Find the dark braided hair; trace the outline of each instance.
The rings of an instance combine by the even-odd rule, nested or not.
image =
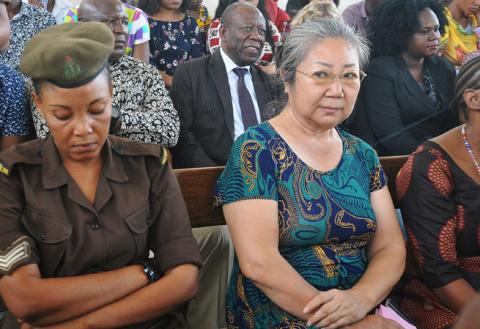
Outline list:
[[[469,61],[462,67],[457,76],[455,82],[454,92],[454,96],[452,102],[452,109],[454,108],[458,109],[467,122],[469,118],[468,109],[463,96],[465,90],[470,89],[480,89],[480,56],[477,56]]]
[[[444,15],[442,6],[438,2],[438,0],[387,0],[378,6],[373,12],[371,20],[369,24],[370,33],[369,37],[371,42],[373,57],[384,56],[393,56],[401,53],[406,50],[408,41],[420,27],[419,17],[419,13],[426,9],[432,10],[438,18],[440,27],[440,32],[442,35],[447,21]]]

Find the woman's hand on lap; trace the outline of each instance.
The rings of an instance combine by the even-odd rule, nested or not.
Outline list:
[[[315,296],[305,307],[303,312],[307,314],[310,313],[312,314],[308,320],[307,324],[324,329],[334,329],[362,320],[369,310],[366,306],[369,303],[366,303],[362,296],[351,290],[344,290],[332,289],[325,292],[321,292]]]

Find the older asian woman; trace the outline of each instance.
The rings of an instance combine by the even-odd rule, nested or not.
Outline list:
[[[338,124],[350,115],[358,93],[362,76],[361,68],[368,59],[368,48],[349,27],[337,20],[324,20],[315,22],[307,22],[293,29],[287,39],[278,68],[288,97],[288,102],[282,112],[272,120],[250,128],[236,140],[228,163],[218,182],[216,203],[222,206],[236,251],[236,255],[227,298],[227,322],[230,328],[305,328],[312,326],[331,328],[352,325],[374,328],[378,325],[384,325],[388,328],[399,328],[396,324],[374,315],[366,315],[386,297],[403,272],[405,255],[404,243],[386,184],[386,178],[374,151],[365,143],[337,128]]]
[[[408,235],[408,244],[419,268],[418,274],[410,280],[405,289],[406,297],[401,306],[416,322],[419,328],[433,329],[450,327],[456,320],[458,315],[468,303],[474,300],[480,288],[480,248],[479,244],[480,218],[480,56],[463,66],[456,80],[454,94],[454,104],[464,118],[465,124],[455,128],[421,145],[403,167],[397,179],[397,192]]]
[[[166,151],[160,146],[137,143],[108,135],[111,117],[112,86],[108,69],[108,58],[113,51],[114,41],[110,29],[100,22],[61,24],[39,33],[29,43],[23,54],[21,65],[22,72],[32,78],[35,90],[33,96],[37,109],[43,112],[51,132],[50,136],[16,146],[0,154],[0,187],[3,192],[0,196],[0,293],[9,311],[1,325],[8,329],[37,327],[53,329],[98,328],[182,328],[184,321],[179,312],[172,312],[196,293],[200,255],[189,224],[188,216],[177,181],[168,164]],[[155,257],[149,260],[149,249]]]

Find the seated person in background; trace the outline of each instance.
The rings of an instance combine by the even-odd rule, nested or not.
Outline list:
[[[33,133],[32,121],[28,104],[27,90],[24,81],[18,72],[0,63],[0,151],[12,145],[25,141],[31,137]],[[0,1],[0,52],[8,47],[9,39],[10,26],[5,5],[5,2]]]
[[[242,134],[248,126],[256,124],[267,118],[266,104],[274,98],[272,79],[253,65],[260,55],[264,40],[263,34],[257,32],[265,29],[265,22],[260,11],[252,5],[241,3],[235,3],[226,9],[222,18],[223,23],[220,32],[222,43],[221,49],[207,56],[181,64],[176,70],[170,95],[175,106],[179,113],[181,125],[179,143],[172,150],[174,167],[181,168],[217,166],[225,165],[235,138]],[[217,235],[218,239],[215,256],[203,258],[208,261],[200,272],[200,289],[198,295],[189,305],[188,320],[193,329],[225,328],[225,299],[228,282],[231,242],[225,226],[215,227],[194,229],[194,235],[201,246]],[[252,47],[239,47],[244,42]],[[250,31],[244,28],[249,27]]]
[[[203,0],[192,0],[189,8],[186,12],[186,14],[191,16],[195,18],[201,37],[202,43],[202,47],[206,47],[207,33],[212,19],[209,14],[208,10],[206,6],[202,4]],[[205,53],[205,48],[204,51]]]
[[[480,219],[480,56],[463,66],[456,80],[453,103],[462,116],[465,124],[455,128],[423,144],[409,159],[400,172],[397,178],[397,193],[408,236],[408,245],[419,269],[418,275],[412,279],[405,289],[405,298],[402,303],[403,310],[414,320],[420,329],[446,328],[452,325],[463,308],[477,296],[480,288],[480,247],[479,243]]]
[[[59,24],[63,24],[65,16],[67,12],[70,8],[75,8],[79,6],[81,0],[28,0],[21,0],[23,1],[47,10],[52,13],[58,25]]]
[[[185,14],[189,6],[189,0],[183,0],[173,1],[167,0],[141,0],[139,6],[149,15],[148,20],[151,32],[150,47],[151,54],[149,62],[159,70],[163,78],[168,89],[172,86],[172,77],[178,65],[182,63],[202,56],[204,48],[198,27],[195,18]]]
[[[8,15],[6,5],[10,3],[10,0],[0,0],[0,53],[5,50],[8,46],[9,45],[10,31],[10,24]]]
[[[373,12],[376,7],[385,0],[362,0],[347,7],[342,13],[343,21],[353,29],[357,32],[366,37],[368,36],[368,24]]]
[[[480,33],[477,15],[480,11],[480,5],[478,0],[449,0],[445,10],[445,14],[448,24],[442,36],[440,44],[440,49],[443,56],[456,66],[460,67],[468,55],[479,50]]]
[[[458,124],[457,113],[450,108],[455,72],[454,67],[444,59],[437,56],[440,34],[445,24],[445,19],[441,8],[435,0],[391,0],[383,2],[375,11],[371,23],[371,38],[374,58],[366,69],[367,76],[361,88],[357,105],[351,120],[351,133],[363,139],[376,149],[380,155],[401,155],[410,154],[423,142],[448,130]]]
[[[242,3],[243,2],[251,4],[257,7],[262,14],[264,19],[267,23],[267,27],[265,30],[263,49],[261,54],[257,62],[258,68],[269,74],[274,74],[275,70],[274,59],[276,48],[282,45],[282,37],[275,24],[271,21],[265,8],[264,0],[257,0],[253,1],[243,0],[220,0],[215,13],[215,18],[212,22],[208,31],[207,46],[207,51],[212,54],[216,49],[220,48],[222,40],[220,35],[221,21],[224,11],[229,5],[238,2]]]
[[[283,41],[290,29],[290,24],[291,19],[287,13],[282,9],[278,7],[278,0],[265,0],[265,8],[270,20],[274,23],[278,30],[282,35],[282,39]]]
[[[133,140],[148,143],[160,144],[166,147],[173,147],[177,143],[180,125],[178,115],[166,90],[161,76],[155,68],[148,64],[124,54],[126,43],[127,18],[123,10],[122,3],[118,0],[82,0],[79,10],[79,17],[81,21],[97,21],[104,22],[113,32],[115,39],[115,48],[109,58],[113,89],[112,105],[121,113],[121,126],[113,134]],[[49,130],[45,120],[39,111],[33,111],[34,121],[38,137],[45,138]]]
[[[297,26],[305,22],[314,20],[323,19],[337,19],[342,20],[337,8],[331,0],[312,0],[311,2],[300,10],[294,18],[291,23],[292,27]]]
[[[21,55],[27,42],[37,33],[52,25],[55,25],[55,20],[51,14],[44,9],[25,3],[20,0],[11,0],[7,7],[8,16],[10,21],[11,29],[10,43],[8,47],[4,52],[0,53],[0,63],[4,64],[13,69],[18,70]]]
[[[293,19],[298,12],[308,4],[310,3],[310,0],[288,0],[286,6],[286,11],[289,16]],[[330,0],[337,7],[339,6],[339,0]]]
[[[125,4],[123,9],[127,17],[127,30],[128,36],[126,44],[124,48],[124,53],[129,56],[136,58],[146,63],[149,63],[150,50],[149,46],[150,34],[150,30],[145,13],[141,10],[128,4]],[[70,10],[68,10],[64,19],[65,22],[78,22],[78,7],[70,7]]]
[[[366,315],[386,297],[403,272],[405,260],[405,247],[386,182],[385,174],[373,149],[364,142],[335,127],[351,113],[359,90],[362,76],[361,68],[368,59],[368,46],[347,26],[338,20],[319,20],[305,23],[292,29],[283,50],[282,60],[277,64],[288,96],[288,103],[280,114],[269,121],[249,129],[235,141],[229,161],[217,184],[216,205],[222,205],[236,253],[227,299],[227,319],[229,328],[337,328],[352,324],[362,328],[401,328],[392,322],[375,315]]]
[[[49,137],[18,145],[1,154],[0,186],[3,192],[0,197],[0,250],[7,260],[0,265],[0,293],[9,310],[2,328],[9,329],[20,328],[21,324],[51,328],[115,328],[131,326],[135,328],[184,328],[184,319],[176,308],[195,295],[200,257],[196,243],[192,236],[188,215],[177,181],[167,161],[167,152],[161,146],[137,143],[108,135],[111,115],[111,83],[108,71],[108,57],[113,50],[114,40],[111,32],[102,22],[61,24],[40,33],[28,44],[22,57],[21,70],[34,80],[34,100],[47,119],[51,132]],[[148,261],[149,249],[155,257]],[[65,62],[57,66],[59,58]]]

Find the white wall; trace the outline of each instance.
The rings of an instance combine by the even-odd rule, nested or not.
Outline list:
[[[203,0],[203,2],[207,7],[209,11],[210,15],[212,15],[213,16],[218,3],[218,0]],[[341,13],[347,6],[348,6],[352,4],[361,1],[359,0],[340,0],[340,4],[339,9]],[[285,8],[287,1],[288,0],[278,0],[278,6],[283,9]]]

